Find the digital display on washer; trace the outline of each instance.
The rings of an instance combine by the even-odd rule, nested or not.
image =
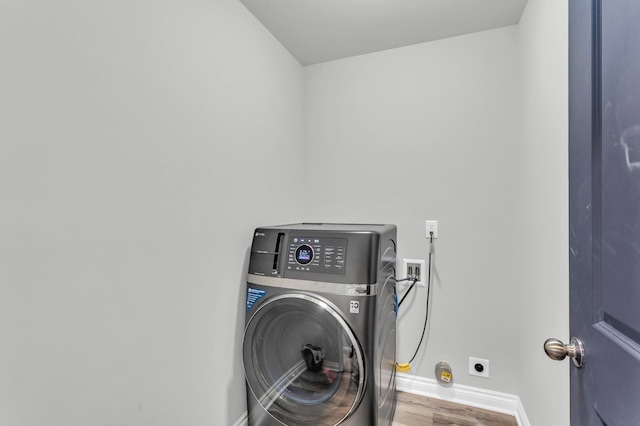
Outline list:
[[[313,258],[313,248],[305,244],[298,247],[295,252],[295,259],[300,265],[305,265],[311,262]]]
[[[289,249],[287,265],[287,270],[291,271],[338,274],[345,275],[345,264],[347,244],[347,238],[316,237],[307,235],[301,236],[291,235],[289,241]]]

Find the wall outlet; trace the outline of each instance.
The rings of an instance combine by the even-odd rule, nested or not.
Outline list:
[[[425,265],[425,260],[407,259],[403,259],[403,275],[399,277],[400,279],[405,278],[410,278],[412,279],[417,278],[416,287],[425,287],[425,278],[426,274]],[[403,281],[403,285],[407,286],[411,285],[413,281]]]
[[[472,375],[487,378],[489,378],[489,360],[472,357],[469,357],[469,374]]]
[[[431,238],[431,232],[433,232],[433,237],[434,239],[438,238],[438,221],[436,220],[426,220],[426,238],[429,239]]]

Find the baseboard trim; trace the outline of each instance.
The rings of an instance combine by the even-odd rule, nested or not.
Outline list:
[[[439,386],[435,379],[430,379],[411,375],[404,373],[397,373],[396,378],[396,384],[397,390],[453,402],[503,413],[514,416],[519,426],[531,426],[521,401],[517,395],[508,394],[464,385],[454,384],[447,387]]]
[[[489,390],[462,385],[454,384],[448,387],[439,386],[435,380],[411,375],[404,373],[396,373],[396,384],[397,390],[453,402],[512,415],[516,418],[518,426],[531,426],[521,401],[517,395],[508,394]],[[245,412],[232,426],[248,426],[247,412]]]

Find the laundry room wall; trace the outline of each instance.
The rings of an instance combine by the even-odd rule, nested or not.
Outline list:
[[[556,337],[569,342],[568,200],[568,0],[529,0],[518,29],[523,98],[522,123],[521,178],[521,230],[518,235],[525,243],[519,245],[520,258],[519,277],[519,352],[521,360],[521,380],[520,395],[532,425],[569,425],[569,361],[555,362],[547,358],[542,349],[543,341],[549,337]]]
[[[254,226],[300,220],[303,164],[302,67],[237,0],[160,0],[59,1],[25,0],[0,2],[0,384],[0,424],[15,426],[232,425],[246,410],[240,348],[243,328],[246,260]]]
[[[519,272],[517,250],[523,242],[516,217],[519,194],[520,88],[516,26],[478,33],[305,67],[306,148],[306,215],[307,220],[388,223],[398,224],[398,258],[427,259],[426,218],[439,221],[439,237],[435,243],[433,290],[429,327],[425,343],[413,364],[412,374],[433,379],[435,363],[442,360],[452,364],[455,383],[515,394],[519,391],[519,364],[515,348],[519,340],[518,321]],[[420,338],[425,312],[426,289],[420,288],[399,309],[398,362],[408,362]],[[490,360],[490,378],[471,377],[468,373],[468,356]]]

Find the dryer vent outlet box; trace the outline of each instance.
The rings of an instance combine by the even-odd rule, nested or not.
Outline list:
[[[326,424],[346,426],[377,425],[392,426],[395,409],[396,315],[396,228],[392,225],[298,224],[285,226],[261,227],[254,231],[247,276],[245,330],[243,341],[243,359],[247,389],[249,425],[280,426],[284,424]]]

